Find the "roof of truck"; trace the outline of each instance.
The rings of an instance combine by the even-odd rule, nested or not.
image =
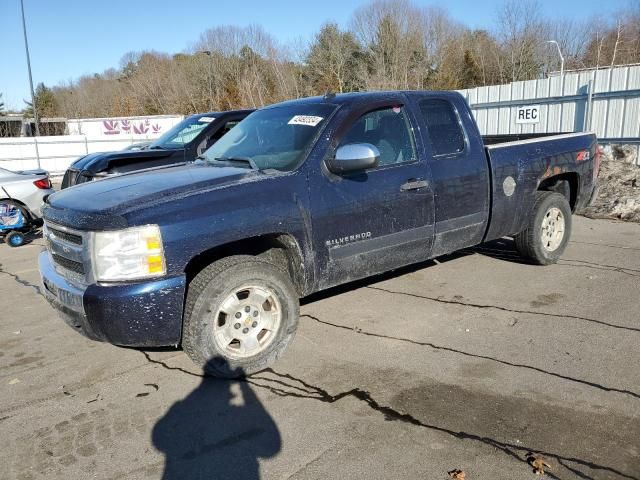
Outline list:
[[[431,94],[441,96],[461,97],[459,93],[454,91],[439,91],[417,90],[398,90],[394,91],[380,91],[344,93],[340,94],[308,97],[276,103],[265,108],[284,106],[324,103],[339,105],[347,105],[364,103],[383,100],[386,98],[392,99],[397,98],[397,94],[414,95],[427,95]]]

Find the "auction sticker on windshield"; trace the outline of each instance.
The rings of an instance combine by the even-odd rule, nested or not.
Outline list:
[[[209,123],[215,120],[215,118],[213,117],[202,117],[197,121],[205,123]]]
[[[300,125],[315,126],[323,120],[323,117],[306,115],[295,115],[287,124],[294,125]]]

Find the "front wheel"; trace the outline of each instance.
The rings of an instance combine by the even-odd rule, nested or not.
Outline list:
[[[243,376],[263,369],[272,364],[282,353],[294,338],[299,316],[299,300],[295,289],[287,273],[272,264],[250,256],[234,256],[217,261],[202,270],[190,283],[186,303],[182,345],[184,350],[195,363],[201,366],[206,373],[214,376],[230,378]]]
[[[524,231],[515,236],[516,248],[522,256],[539,265],[549,265],[557,262],[566,248],[570,237],[572,224],[572,213],[567,199],[562,194],[546,191],[537,191],[533,212]]]

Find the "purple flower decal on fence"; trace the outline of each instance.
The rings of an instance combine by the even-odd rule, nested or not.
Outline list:
[[[121,129],[126,132],[130,132],[131,128],[131,122],[128,120],[122,120],[122,124]]]
[[[134,125],[133,128],[135,134],[145,134],[148,132],[149,128],[149,127],[145,125],[145,122],[140,122],[138,126]]]
[[[159,133],[161,131],[162,127],[158,124],[157,123],[153,125],[152,126],[152,132],[155,134]]]
[[[103,123],[104,130],[104,134],[108,135],[117,134],[121,133],[119,129],[119,122],[116,120],[104,120]]]

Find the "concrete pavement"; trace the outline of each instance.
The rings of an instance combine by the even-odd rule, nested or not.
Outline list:
[[[449,470],[464,469],[467,479],[536,479],[527,459],[540,454],[551,464],[550,478],[640,479],[640,225],[574,217],[574,238],[560,263],[546,268],[521,263],[509,240],[496,242],[305,299],[297,340],[276,365],[240,383],[203,378],[182,351],[124,349],[83,339],[62,323],[40,295],[35,261],[43,240],[15,249],[0,244],[0,297],[3,303],[0,324],[0,479],[86,479],[219,478],[252,479],[370,478],[447,479]]]

